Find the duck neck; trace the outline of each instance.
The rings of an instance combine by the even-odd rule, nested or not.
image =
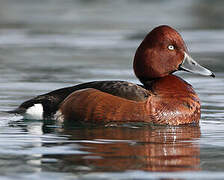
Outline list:
[[[154,85],[152,84],[159,82],[164,79],[168,79],[166,78],[171,79],[169,78],[174,79],[172,78],[177,79],[175,78],[182,79],[180,78],[175,75],[170,74],[168,75],[163,77],[155,78],[149,78],[151,79],[147,78],[142,78],[138,77],[139,81],[143,84],[146,89],[152,89],[150,88]]]
[[[144,85],[144,87],[148,88],[146,87],[151,87],[154,82],[159,79],[161,78],[149,78],[151,79],[147,78],[138,77],[139,81]]]

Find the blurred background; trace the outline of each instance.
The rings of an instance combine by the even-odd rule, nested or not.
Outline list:
[[[83,65],[88,64],[88,67],[98,66],[102,70],[101,66],[112,69],[110,66],[117,66],[114,68],[118,71],[117,64],[122,68],[129,69],[132,67],[132,60],[136,49],[144,36],[153,28],[159,25],[166,24],[171,26],[180,31],[190,50],[197,59],[202,60],[204,64],[211,64],[212,69],[219,71],[223,68],[223,63],[220,63],[224,48],[224,39],[223,28],[224,24],[223,7],[224,2],[217,0],[212,1],[206,0],[200,0],[196,1],[192,0],[183,1],[173,0],[168,1],[162,0],[155,1],[151,0],[116,0],[112,1],[106,0],[40,0],[36,1],[32,0],[0,0],[0,59],[3,64],[18,71],[15,81],[21,80],[36,81],[46,81],[50,82],[58,80],[67,81],[75,81],[79,78],[84,78],[94,69],[88,68],[88,72],[83,73],[81,77],[79,74],[85,71]],[[214,67],[218,62],[219,66]]]
[[[93,80],[125,80],[137,83],[138,81],[133,74],[132,63],[135,51],[146,34],[158,25],[167,24],[179,31],[188,46],[190,53],[196,61],[210,69],[217,75],[215,79],[193,75],[189,73],[177,73],[193,85],[201,100],[202,106],[202,115],[200,127],[189,128],[159,127],[155,129],[141,128],[128,127],[115,129],[84,129],[69,130],[54,123],[47,124],[41,121],[24,121],[21,117],[0,112],[0,177],[28,179],[59,179],[80,178],[76,172],[87,174],[87,179],[104,177],[110,179],[116,178],[121,179],[136,177],[159,178],[182,178],[187,179],[200,178],[205,179],[224,178],[224,157],[223,153],[224,147],[223,139],[224,135],[224,62],[224,1],[218,0],[155,0],[0,0],[0,111],[15,109],[22,102],[39,94],[45,93],[55,89]],[[173,171],[173,174],[151,174],[146,171]],[[183,174],[174,173],[178,170],[190,172]],[[121,172],[116,174],[105,173],[106,171]]]

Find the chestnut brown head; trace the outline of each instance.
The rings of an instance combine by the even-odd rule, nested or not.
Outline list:
[[[134,62],[134,70],[136,75],[141,81],[145,81],[162,77],[169,75],[178,70],[183,70],[205,75],[215,76],[212,72],[204,68],[197,63],[190,57],[186,46],[181,36],[177,31],[170,27],[166,25],[161,26],[157,27],[150,32],[145,38],[138,48],[135,55]]]

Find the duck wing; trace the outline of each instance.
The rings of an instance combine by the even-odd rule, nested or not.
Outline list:
[[[91,88],[96,89],[109,94],[120,97],[130,100],[139,101],[143,101],[147,99],[150,95],[149,91],[144,88],[143,86],[128,82],[124,81],[94,81],[92,82],[84,83],[69,87],[58,89],[45,94],[40,95],[34,98],[24,102],[16,109],[12,111],[8,111],[10,112],[8,113],[25,114],[29,108],[33,107],[38,104],[42,105],[43,111],[43,117],[46,118],[51,118],[59,108],[61,102],[68,96],[75,91],[87,88]]]

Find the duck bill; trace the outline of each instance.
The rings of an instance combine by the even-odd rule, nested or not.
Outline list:
[[[214,73],[200,65],[195,61],[185,52],[184,51],[185,57],[184,55],[184,59],[182,63],[179,67],[180,70],[183,70],[189,72],[198,74],[202,75],[207,76],[215,77]]]

